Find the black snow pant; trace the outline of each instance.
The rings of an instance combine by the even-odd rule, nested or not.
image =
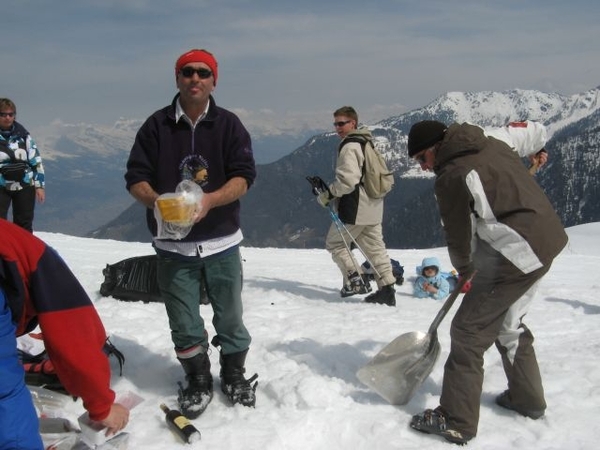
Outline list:
[[[451,325],[451,349],[444,368],[444,375],[440,405],[447,414],[449,427],[474,437],[477,433],[484,371],[484,352],[495,343],[501,353],[512,399],[525,409],[544,410],[546,406],[540,373],[533,346],[533,336],[522,320],[529,302],[520,301],[536,290],[537,282],[549,271],[550,265],[525,274],[487,244],[479,240],[477,251],[473,259],[477,270],[470,290],[464,297]],[[511,335],[506,329],[505,320],[511,316],[515,316],[514,308],[519,308],[517,324],[512,331],[512,343],[507,337]]]
[[[0,218],[8,219],[8,212],[12,202],[12,207],[13,223],[21,227],[30,232],[33,232],[33,226],[34,212],[36,197],[35,186],[27,186],[19,190],[11,191],[4,188],[0,188]]]

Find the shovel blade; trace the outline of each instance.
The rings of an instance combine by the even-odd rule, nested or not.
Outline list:
[[[392,405],[403,405],[408,403],[418,388],[431,372],[439,356],[440,346],[436,336],[421,332],[411,332],[399,336],[387,345],[364,366],[358,370],[357,375],[360,381],[369,387]]]

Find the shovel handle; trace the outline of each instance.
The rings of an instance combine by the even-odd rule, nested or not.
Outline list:
[[[442,321],[445,317],[453,305],[456,299],[461,292],[462,289],[469,279],[461,277],[458,282],[454,289],[442,306],[440,310],[437,314],[429,328],[428,334],[433,336],[437,333],[437,329]]]

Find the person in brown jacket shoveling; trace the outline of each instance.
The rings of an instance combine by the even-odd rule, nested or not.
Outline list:
[[[419,163],[422,169],[435,171],[435,193],[443,225],[451,261],[461,277],[472,278],[472,283],[453,319],[450,332],[451,348],[445,365],[440,405],[413,416],[410,425],[415,430],[441,436],[452,443],[463,444],[476,436],[483,380],[483,354],[494,343],[501,354],[509,388],[495,399],[497,404],[533,419],[544,416],[546,405],[541,377],[533,346],[533,335],[523,322],[537,284],[549,270],[554,259],[566,245],[567,237],[560,220],[546,196],[524,165],[516,152],[503,141],[487,136],[481,128],[466,123],[447,126],[439,121],[425,120],[412,125],[408,139],[408,154]]]

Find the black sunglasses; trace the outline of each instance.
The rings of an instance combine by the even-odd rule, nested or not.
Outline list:
[[[334,127],[340,127],[344,126],[352,121],[350,120],[346,120],[348,121],[341,121],[335,122],[333,123]]]
[[[14,117],[15,115],[15,113],[13,112],[0,112],[0,117]]]
[[[184,68],[180,69],[180,73],[183,77],[188,78],[192,78],[195,73],[199,76],[200,79],[206,79],[210,78],[213,74],[211,70],[204,68],[198,68],[198,69],[191,67],[182,67]]]

